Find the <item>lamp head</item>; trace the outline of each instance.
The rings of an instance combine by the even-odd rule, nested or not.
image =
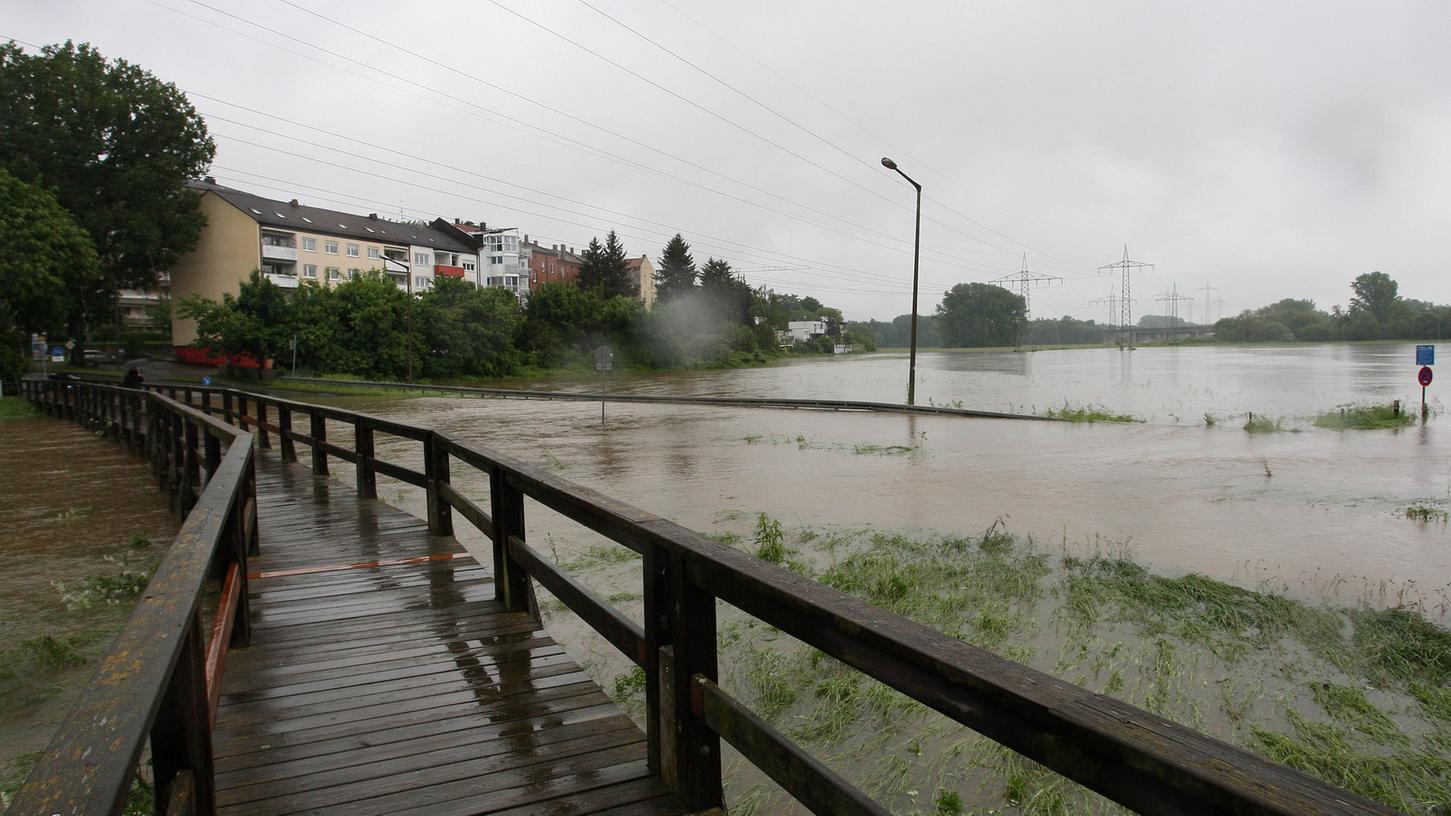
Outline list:
[[[895,170],[897,169],[897,165],[892,159],[884,156],[881,160],[882,165],[887,168]]]

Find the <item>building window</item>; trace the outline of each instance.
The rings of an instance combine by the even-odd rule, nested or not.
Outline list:
[[[338,254],[338,241],[325,241],[325,252],[328,254]]]
[[[503,255],[494,255],[489,257],[489,263],[492,265],[503,264]]]
[[[327,267],[327,275],[329,280],[338,280],[340,277],[340,269],[337,267]]]
[[[350,268],[348,271],[348,277],[351,281],[351,279],[356,279],[360,272],[360,268]]]
[[[414,253],[414,264],[421,266],[425,266],[430,265],[430,259],[428,253]]]
[[[371,259],[376,260],[380,258],[380,251],[378,247],[371,247],[371,245],[368,249],[368,258]]]
[[[415,282],[415,290],[421,291],[430,288],[430,279],[423,276],[415,276],[414,280]]]
[[[313,264],[306,264],[303,268],[303,274],[304,278],[317,279],[317,266]]]
[[[317,239],[306,237],[302,239],[302,249],[305,251],[310,251],[315,252],[317,248]]]
[[[465,260],[462,262],[463,268],[467,271],[475,271],[476,267],[476,262],[472,260]]]
[[[347,255],[350,257],[359,257],[360,253],[360,248],[358,244],[352,243],[347,244]]]

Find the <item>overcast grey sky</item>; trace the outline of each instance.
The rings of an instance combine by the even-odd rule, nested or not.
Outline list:
[[[744,270],[749,280],[839,305],[850,319],[889,318],[910,309],[912,189],[878,162],[890,155],[925,187],[921,311],[929,314],[948,286],[1014,273],[1026,251],[1030,270],[1062,276],[1062,284],[1033,290],[1034,314],[1103,318],[1110,279],[1095,270],[1123,254],[1157,265],[1135,282],[1135,314],[1164,311],[1154,298],[1175,282],[1202,318],[1203,285],[1219,287],[1225,315],[1288,296],[1344,305],[1352,277],[1377,268],[1399,279],[1403,296],[1451,301],[1446,248],[1451,228],[1451,2],[939,2],[897,3],[659,0],[485,0],[419,3],[306,0],[0,0],[0,34],[40,45],[72,38],[140,64],[191,93],[219,144],[214,175],[235,187],[352,211],[515,224],[544,243],[577,246],[615,227],[631,254],[655,257],[676,230],[693,243],[697,262],[716,254]]]

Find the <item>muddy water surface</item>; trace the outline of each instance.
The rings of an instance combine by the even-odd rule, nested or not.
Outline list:
[[[132,607],[132,596],[116,584],[98,585],[94,579],[149,572],[171,542],[178,526],[143,461],[69,423],[47,418],[0,420],[0,660],[0,786],[13,787],[26,766],[26,756],[45,748],[55,727],[65,717]]]

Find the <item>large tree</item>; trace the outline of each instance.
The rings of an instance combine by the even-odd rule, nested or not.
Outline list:
[[[750,314],[753,298],[749,284],[735,275],[729,263],[725,260],[711,257],[701,269],[700,284],[702,293],[713,308],[720,319],[748,326],[752,322]]]
[[[254,269],[249,280],[241,283],[238,295],[224,294],[221,303],[193,295],[177,305],[180,316],[197,321],[197,346],[223,351],[230,358],[243,355],[260,364],[271,358],[280,361],[292,338],[294,321],[291,301],[283,290]]]
[[[657,298],[662,305],[694,292],[697,284],[698,274],[689,245],[678,232],[669,242],[659,260],[659,267],[655,273],[655,279],[657,286]]]
[[[621,296],[634,298],[638,295],[638,285],[631,278],[624,248],[615,232],[611,230],[608,234],[605,242],[602,246],[597,238],[593,238],[582,254],[582,261],[577,282],[581,288],[596,290],[606,298]]]
[[[1397,282],[1387,274],[1378,271],[1359,275],[1351,284],[1352,296],[1350,303],[1350,313],[1353,318],[1363,316],[1381,322],[1389,318],[1399,298]]]
[[[50,192],[22,181],[0,169],[0,312],[8,312],[15,328],[26,333],[52,331],[63,327],[75,300],[94,284],[99,274],[96,252],[89,237]]]
[[[945,293],[936,313],[943,345],[955,347],[976,346],[1005,346],[1017,343],[1018,333],[1026,318],[1026,306],[1022,297],[996,285],[977,283],[957,284]]]
[[[194,247],[204,222],[197,193],[185,189],[184,182],[205,173],[216,150],[203,121],[177,87],[124,60],[109,61],[91,46],[67,41],[30,56],[13,42],[0,46],[0,166],[20,179],[51,190],[91,238],[99,258],[101,275],[70,308],[68,326],[73,337],[85,337],[87,323],[113,316],[116,294],[120,288],[148,287],[186,251]]]

